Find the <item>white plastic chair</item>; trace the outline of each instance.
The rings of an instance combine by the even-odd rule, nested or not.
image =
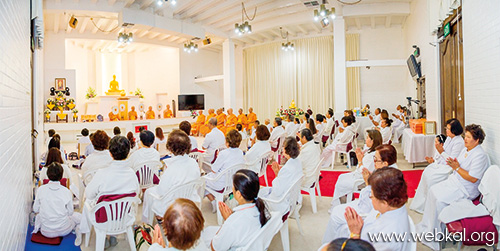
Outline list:
[[[83,176],[83,181],[85,185],[88,185],[97,171],[99,170],[97,169],[93,170],[92,170],[84,173]]]
[[[237,248],[236,251],[244,251],[263,250],[267,250],[273,238],[281,228],[283,224],[281,219],[282,215],[278,212],[270,212],[271,216],[267,223],[263,226],[261,228],[256,234],[251,237],[247,245],[243,247]]]
[[[364,179],[356,179],[353,184],[352,190],[345,196],[347,196],[346,201],[348,203],[352,201],[353,199],[353,194],[355,193],[359,193],[360,191],[358,187],[362,184],[365,183]]]
[[[146,189],[151,187],[154,186],[153,180],[154,174],[158,175],[159,174],[159,170],[163,164],[159,161],[155,160],[149,160],[151,161],[147,161],[140,163],[133,167],[134,172],[139,174],[138,179],[141,189]]]
[[[78,158],[80,158],[80,156],[84,155],[86,147],[90,144],[88,143],[78,143]]]
[[[197,161],[198,164],[201,170],[203,162],[203,161],[200,160],[203,154],[200,152],[191,152],[187,155],[191,158]]]
[[[90,220],[95,230],[96,236],[96,249],[94,250],[100,251],[104,250],[105,242],[106,235],[116,235],[126,233],[131,250],[136,251],[134,236],[132,226],[135,222],[136,208],[137,204],[141,201],[136,197],[127,197],[116,200],[107,202],[101,202],[99,203],[91,209],[89,207],[90,216]],[[100,208],[104,208],[106,212],[107,221],[103,223],[96,223],[95,214]],[[90,237],[90,233],[86,235],[86,246],[88,247]],[[90,207],[86,202],[85,206]]]
[[[274,152],[274,160],[281,164],[280,156],[282,155],[284,140],[285,142],[286,135],[284,134],[282,134],[278,139],[277,141],[278,145],[276,149],[277,150],[272,152]],[[271,144],[272,146],[272,143]]]
[[[354,142],[356,139],[356,135],[354,134],[351,140],[347,143],[341,144],[337,144],[335,152],[335,156],[332,159],[332,169],[334,168],[334,164],[336,159],[338,158],[340,154],[342,154],[346,155],[348,166],[349,169],[352,168],[352,165],[349,154],[350,152],[354,152]]]
[[[81,210],[83,205],[84,199],[84,197],[85,185],[83,181],[82,174],[78,173],[77,175],[78,183],[78,191],[79,207]]]
[[[296,208],[298,200],[298,196],[300,196],[300,186],[302,182],[303,178],[302,176],[297,180],[293,184],[281,198],[277,200],[274,200],[266,198],[261,198],[269,204],[279,204],[289,197],[290,207],[289,211],[282,216],[282,220],[284,217],[283,225],[280,230],[281,240],[282,238],[283,251],[290,251],[289,231],[288,226],[288,219],[290,219],[290,216],[293,216],[297,223],[300,234],[303,235],[303,232],[300,223],[298,211]]]
[[[207,176],[203,176],[204,181],[216,182],[222,179],[225,183],[224,189],[217,191],[205,185],[206,190],[215,197],[216,203],[218,205],[218,202],[223,202],[224,198],[232,192],[232,188],[233,182],[232,183],[233,176],[238,170],[246,168],[244,164],[236,164],[236,165],[229,167],[221,172],[217,174],[217,176],[213,178]],[[219,226],[223,224],[223,219],[218,206],[217,206],[217,217]]]
[[[217,158],[219,153],[228,148],[224,145],[222,145],[217,148],[213,154],[213,156],[211,160],[207,161],[204,159],[206,159],[205,157],[212,155],[207,151],[201,156],[202,162],[202,169],[204,165],[210,168],[211,171],[212,165],[213,164]]]
[[[241,144],[240,142],[239,149],[240,149],[244,152],[247,152],[248,150],[248,140],[249,140],[248,138],[244,138],[243,140],[242,138]]]
[[[314,184],[310,187],[301,187],[301,191],[303,191],[309,193],[311,201],[312,209],[313,213],[317,213],[316,195],[315,191],[317,191],[319,197],[321,200],[321,194],[319,182],[320,173],[321,167],[325,159],[323,157],[318,163],[314,170],[314,174],[316,178]]]
[[[198,205],[201,211],[201,202],[204,196],[205,184],[205,180],[201,178],[194,180],[182,185],[177,186],[166,194],[162,196],[158,196],[157,194],[151,193],[151,195],[154,201],[162,201],[167,207],[177,199],[179,198],[183,198],[191,200],[200,205]],[[154,214],[158,215],[163,216],[165,212],[157,212],[152,209],[148,214],[148,223],[152,225],[154,217]],[[196,195],[199,200],[195,201],[193,196]],[[168,201],[163,201],[166,197]]]
[[[265,153],[258,158],[254,160],[254,161],[250,163],[246,163],[247,169],[251,170],[257,173],[259,177],[264,176],[266,186],[268,186],[267,169],[267,165],[268,167],[269,160],[273,154],[273,153],[274,152],[270,151]]]

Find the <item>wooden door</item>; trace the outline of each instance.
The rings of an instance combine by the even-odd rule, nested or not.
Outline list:
[[[463,60],[463,50],[462,27],[462,23],[460,11],[458,13],[447,19],[444,23],[450,22],[450,33],[439,46],[440,56],[440,68],[441,72],[440,76],[441,82],[441,114],[442,128],[444,128],[447,120],[453,118],[457,118],[464,126],[465,120],[464,101]]]

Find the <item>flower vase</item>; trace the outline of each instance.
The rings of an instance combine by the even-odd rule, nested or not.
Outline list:
[[[46,122],[50,122],[50,116],[51,118],[50,113],[49,113],[45,115],[46,121]]]
[[[74,110],[72,109],[76,106],[75,105],[74,103],[70,103],[66,106],[71,110]]]
[[[61,112],[56,115],[58,116],[60,120],[62,120],[66,118],[66,114],[64,113],[63,112],[63,107],[60,107],[59,109],[60,111]]]
[[[51,110],[55,107],[55,104],[48,104],[47,107],[50,111]]]

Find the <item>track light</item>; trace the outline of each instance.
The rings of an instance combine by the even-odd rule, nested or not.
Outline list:
[[[282,50],[287,51],[293,51],[294,49],[294,44],[290,42],[286,42],[288,43],[282,43]]]
[[[120,32],[118,36],[118,42],[121,44],[131,44],[129,43],[133,42],[133,34],[131,32],[127,34],[128,33],[122,33]]]
[[[331,18],[332,20],[335,19],[336,15],[335,14],[335,8],[327,9],[325,5],[325,1],[323,1],[323,4],[321,4],[319,9],[314,10],[314,16],[313,18],[315,22],[321,21],[321,23],[324,28],[329,25],[330,21],[327,19]]]
[[[256,15],[257,8],[255,8],[254,14],[252,18],[251,18],[247,15],[244,3],[242,3],[242,20],[241,25],[237,23],[235,23],[235,28],[234,30],[236,34],[240,36],[246,33],[250,34],[251,32],[252,34],[252,28],[248,21],[245,21],[245,16],[249,21],[253,21]]]
[[[193,43],[191,40],[189,43],[184,44],[184,48],[183,48],[185,52],[189,53],[194,52],[198,52],[198,45]]]
[[[165,0],[157,0],[156,2],[158,6],[162,6],[164,1]]]
[[[170,2],[171,4],[172,5],[176,5],[177,1],[175,0],[156,0],[156,3],[158,6],[162,6],[164,2]]]

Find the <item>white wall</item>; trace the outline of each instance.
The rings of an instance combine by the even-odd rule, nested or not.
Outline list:
[[[406,78],[409,74],[406,66],[385,66],[381,67],[371,67],[368,69],[360,66],[361,105],[368,103],[374,109],[377,107],[388,110],[390,114],[395,112],[397,105],[404,105],[406,102],[406,97],[410,95],[406,81]],[[405,58],[404,35],[401,26],[394,26],[387,28],[378,26],[374,29],[365,26],[361,30],[353,29],[348,31],[348,33],[360,33],[360,60],[392,60],[396,59],[400,60]]]
[[[216,109],[224,106],[223,91],[223,82],[222,80],[199,83],[194,83],[195,76],[202,77],[206,77],[223,74],[222,61],[222,54],[201,49],[198,53],[193,53],[189,54],[182,51],[180,53],[180,94],[205,94],[205,110],[212,108]]]
[[[500,71],[497,69],[500,64],[500,40],[498,36],[500,32],[500,16],[498,16],[498,9],[500,9],[500,1],[494,0],[486,0],[478,1],[464,0],[462,9],[463,19],[464,84],[465,106],[465,112],[466,124],[476,123],[481,125],[485,131],[486,137],[483,147],[489,155],[492,163],[498,164],[500,159],[500,133],[498,133],[500,118],[496,111],[500,104],[500,85],[498,82],[500,78]]]
[[[439,87],[440,89],[438,70],[438,53],[437,48],[429,44],[435,42],[437,36],[430,34],[429,28],[429,11],[427,1],[433,1],[431,0],[412,0],[410,7],[410,14],[406,20],[404,27],[405,44],[404,51],[406,60],[413,51],[412,45],[420,46],[421,60],[421,67],[422,75],[426,77],[426,99],[427,103],[426,107],[427,111],[427,120],[436,121],[437,125],[441,124],[440,114],[441,104]],[[406,80],[406,83],[408,90],[412,97],[416,99],[416,84],[408,73]],[[442,130],[440,125],[437,127],[438,131]]]
[[[31,128],[31,77],[30,58],[31,54],[30,47],[30,1],[2,0],[0,4],[0,45],[0,114],[0,171],[0,202],[0,250],[24,250],[28,221],[28,216],[31,209],[32,187]]]

